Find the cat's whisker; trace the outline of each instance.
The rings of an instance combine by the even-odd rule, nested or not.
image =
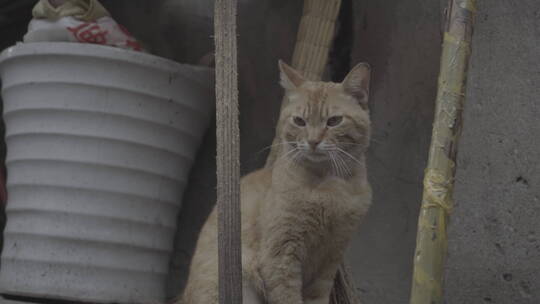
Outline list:
[[[348,157],[352,160],[358,163],[358,164],[362,164],[362,162],[353,156],[349,153],[342,149],[338,147],[336,147],[338,151],[342,153]]]
[[[295,147],[280,157],[280,158],[277,160],[286,158],[289,162],[293,162],[294,163],[296,158],[302,153],[302,149]]]
[[[343,160],[339,154],[340,153],[336,153],[336,161],[341,169],[343,177],[346,177],[351,175],[349,170],[346,164]]]
[[[293,149],[278,157],[270,167],[270,168],[274,168],[279,162],[283,160],[291,162],[292,160],[296,155],[297,154],[301,152],[297,147],[293,148]],[[294,155],[291,157],[289,156]],[[296,154],[293,153],[297,152],[296,153]]]
[[[351,142],[338,142],[338,144],[348,145],[359,146],[364,147],[366,145],[364,144],[355,143]],[[384,142],[373,138],[370,138],[369,141],[377,144],[381,144]]]
[[[350,168],[349,167],[345,159],[344,160],[338,152],[337,157],[337,159],[340,163],[342,167],[347,173],[348,176],[351,177],[353,175]]]
[[[339,154],[336,154],[336,163],[339,169],[340,175],[342,178],[346,178],[348,174],[347,170],[345,168],[341,162],[340,157],[339,159]]]
[[[334,174],[338,177],[340,177],[340,173],[338,171],[337,165],[334,154],[335,153],[329,152],[329,157],[331,161],[331,165],[333,170],[334,170]]]
[[[288,168],[295,167],[299,165],[298,159],[302,152],[303,151],[299,150],[293,156],[289,158],[289,162],[291,163],[291,167]]]
[[[318,148],[322,151],[328,152],[335,151],[336,149],[336,145],[329,145],[328,147],[322,148]]]
[[[336,161],[340,167],[343,172],[343,176],[345,177],[349,177],[352,176],[352,175],[349,168],[348,167],[347,163],[344,160],[339,153],[336,153]]]
[[[342,145],[353,146],[358,147],[362,147],[362,148],[366,146],[363,144],[348,142],[340,142],[337,144]]]
[[[254,154],[259,154],[265,151],[273,148],[274,147],[285,145],[291,144],[295,144],[297,142],[280,142],[282,143],[273,144],[266,147],[265,147]]]
[[[334,156],[334,160],[338,169],[340,177],[345,177],[345,171],[344,171],[342,166],[339,160],[339,154],[336,152],[334,152],[335,158]]]
[[[295,148],[291,149],[291,150],[287,152],[279,158],[277,159],[280,160],[284,159],[288,157],[293,153],[301,150],[297,149],[299,148]]]

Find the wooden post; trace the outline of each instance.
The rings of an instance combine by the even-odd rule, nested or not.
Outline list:
[[[423,198],[419,217],[416,249],[414,259],[414,270],[410,304],[443,304],[443,288],[444,268],[447,250],[447,226],[450,212],[453,206],[452,196],[456,166],[456,157],[458,141],[462,125],[462,112],[464,103],[468,65],[471,49],[474,16],[476,11],[475,0],[449,0],[448,20],[444,37],[435,113],[428,163],[425,173]]]
[[[219,304],[242,304],[241,233],[240,202],[240,163],[239,158],[240,152],[238,96],[237,47],[236,21],[237,9],[237,0],[215,0],[215,36],[216,58],[216,102],[217,144],[217,192],[219,263]]]

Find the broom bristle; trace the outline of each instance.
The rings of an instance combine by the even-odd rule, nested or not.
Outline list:
[[[360,302],[353,282],[350,276],[347,268],[343,262],[339,268],[334,281],[334,285],[332,291],[330,299],[330,304],[360,304]]]

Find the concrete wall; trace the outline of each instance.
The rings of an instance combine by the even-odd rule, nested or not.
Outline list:
[[[536,0],[500,0],[496,1],[478,1],[480,10],[475,36],[463,138],[460,146],[456,192],[456,207],[451,224],[446,300],[447,304],[490,303],[539,303],[540,271],[540,222],[535,218],[540,211],[538,138],[540,134],[539,114],[540,48],[540,2]],[[374,67],[373,90],[371,102],[374,136],[368,158],[370,179],[375,191],[374,204],[346,256],[365,304],[408,303],[418,210],[421,198],[422,180],[430,138],[440,52],[441,4],[447,1],[419,0],[353,0],[354,31],[348,33],[353,42],[350,63],[368,61]],[[241,0],[239,29],[242,172],[246,173],[262,165],[268,152],[262,150],[271,143],[282,93],[277,83],[277,58],[290,59],[302,7],[302,1],[278,0]],[[123,23],[155,53],[182,62],[195,63],[212,49],[212,0],[104,0],[117,19]],[[174,295],[182,288],[197,232],[215,201],[215,135],[211,129],[207,135],[194,169],[179,220],[179,231],[176,242],[177,252],[172,262],[169,295]],[[21,32],[22,24],[12,31]],[[343,63],[350,58],[336,58]]]
[[[352,245],[348,258],[359,286],[365,304],[383,304],[408,303],[413,256],[415,246],[417,219],[422,190],[422,181],[431,134],[434,104],[439,66],[441,37],[440,32],[440,1],[426,0],[405,1],[397,0],[381,1],[354,1],[355,22],[353,62],[368,61],[373,67],[372,94],[370,103],[374,137],[368,157],[368,168],[374,192],[374,204]]]
[[[479,12],[474,39],[468,92],[464,120],[465,125],[458,155],[458,168],[455,192],[456,207],[451,222],[446,296],[448,304],[499,303],[527,304],[540,303],[540,98],[540,0],[499,1],[479,1]]]

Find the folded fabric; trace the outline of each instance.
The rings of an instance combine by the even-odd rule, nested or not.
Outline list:
[[[109,12],[96,0],[66,0],[61,4],[57,6],[52,3],[48,0],[40,0],[33,9],[33,18],[28,27],[28,31],[22,40],[25,42],[69,42],[88,43],[106,45],[137,51],[144,51],[140,43],[122,26],[109,16]]]
[[[83,21],[94,21],[106,16],[110,16],[109,12],[96,0],[66,0],[64,3],[57,7],[53,6],[48,0],[40,0],[34,7],[32,12],[35,19],[44,19],[55,20],[64,17],[70,16]]]

